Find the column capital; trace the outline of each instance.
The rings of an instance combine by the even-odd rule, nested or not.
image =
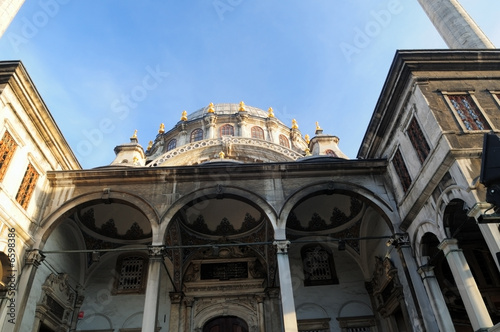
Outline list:
[[[449,252],[453,250],[457,250],[458,248],[458,240],[453,238],[446,238],[438,245],[438,249],[442,250],[445,254],[445,255]]]
[[[180,304],[184,295],[182,292],[170,292],[169,294],[171,302],[171,303],[176,304]]]
[[[163,259],[163,257],[165,254],[165,249],[163,245],[150,245],[152,246],[148,246],[148,255],[150,259]]]
[[[42,251],[38,249],[35,249],[31,250],[26,253],[25,262],[28,265],[33,265],[34,267],[38,267],[44,260],[45,259],[45,255],[43,255]]]
[[[194,303],[194,297],[185,297],[184,300],[184,304],[188,307],[192,307]]]
[[[290,244],[290,241],[288,240],[277,240],[273,242],[273,245],[275,245],[277,249],[277,253],[280,254],[287,254],[288,249]]]

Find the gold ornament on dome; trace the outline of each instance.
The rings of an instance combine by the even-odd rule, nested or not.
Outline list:
[[[298,125],[296,119],[293,119],[292,122],[292,129],[298,129]]]
[[[319,123],[320,122],[316,121],[316,130],[321,130],[320,125],[319,127]]]
[[[224,159],[225,157],[225,153],[222,151],[219,152],[219,157],[220,159]]]
[[[149,141],[149,143],[147,148],[148,152],[152,147],[153,145],[153,141]]]
[[[135,138],[136,140],[137,136],[137,129],[136,129],[133,134],[131,138]]]
[[[189,120],[187,118],[187,112],[184,110],[182,113],[180,120],[183,121],[185,121]]]
[[[309,144],[310,140],[310,137],[307,133],[304,138],[307,144]]]
[[[268,112],[268,116],[269,118],[273,118],[274,116],[273,108],[271,107],[269,107]]]
[[[307,156],[311,156],[310,150],[311,149],[307,148],[305,150],[305,155]]]
[[[242,100],[239,104],[239,110],[240,112],[244,112],[245,110],[245,105],[243,101]]]
[[[208,111],[206,112],[210,113],[214,113],[215,112],[214,109],[214,104],[211,102],[210,102],[208,107],[209,107]]]
[[[161,123],[159,128],[158,133],[160,134],[164,133],[165,129],[165,127],[164,123]]]

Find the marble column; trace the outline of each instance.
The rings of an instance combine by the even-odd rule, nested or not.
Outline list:
[[[181,331],[180,328],[180,323],[181,315],[180,313],[181,305],[183,297],[183,293],[179,292],[171,292],[170,295],[171,306],[169,322],[169,327],[168,331]]]
[[[256,295],[256,298],[255,296],[258,306],[258,320],[259,332],[265,332],[265,327],[264,308],[264,296],[262,295]]]
[[[476,331],[489,328],[493,326],[493,324],[478,288],[469,266],[462,251],[458,247],[458,241],[455,239],[445,239],[439,244],[438,248],[443,251],[452,272],[454,279],[459,291],[473,328]]]
[[[191,330],[192,321],[191,320],[192,313],[192,309],[194,302],[194,298],[190,297],[186,297],[184,300],[185,308],[185,324],[184,324],[186,332],[190,332]]]
[[[403,267],[407,275],[407,282],[411,283],[409,287],[413,287],[413,291],[411,293],[411,297],[415,299],[413,302],[417,310],[416,316],[412,317],[413,320],[419,319],[419,324],[421,327],[422,321],[426,331],[431,332],[438,332],[439,330],[436,320],[433,314],[429,309],[430,303],[429,299],[426,295],[423,283],[417,271],[418,267],[412,254],[408,236],[404,235],[398,239],[396,246],[403,264]],[[416,325],[417,321],[412,324]]]
[[[500,262],[497,258],[495,254],[500,253],[500,234],[497,223],[479,223],[478,225],[480,230],[497,266],[500,272]],[[492,212],[492,205],[488,203],[479,202],[472,207],[467,214],[468,217],[472,217],[478,222],[483,215],[488,211]]]
[[[434,267],[430,265],[424,265],[419,267],[418,271],[420,274],[423,282],[435,317],[440,331],[454,331],[454,326],[449,312],[440,287],[434,273]],[[426,261],[427,263],[427,259],[422,259]]]
[[[27,252],[25,262],[21,276],[17,288],[18,295],[16,301],[16,307],[19,308],[16,314],[16,321],[14,329],[15,332],[19,331],[21,327],[22,321],[29,295],[31,287],[33,283],[37,269],[46,257],[38,249]]]
[[[291,275],[288,254],[288,247],[291,241],[285,240],[276,240],[274,243],[277,249],[277,259],[279,274],[280,288],[282,307],[284,330],[288,332],[298,332],[297,320],[296,316]]]
[[[145,297],[143,318],[142,327],[142,332],[154,332],[156,328],[159,298],[160,279],[163,257],[163,246],[149,246],[149,257],[148,268],[147,285]]]

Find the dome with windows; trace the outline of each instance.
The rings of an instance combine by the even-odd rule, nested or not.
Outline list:
[[[150,142],[146,151],[140,146],[134,134],[130,143],[115,147],[116,158],[111,165],[116,166],[146,166],[150,167],[169,166],[186,166],[210,163],[259,163],[305,161],[321,157],[337,160],[348,159],[338,148],[338,137],[324,134],[322,130],[317,124],[315,135],[311,140],[307,135],[303,138],[294,119],[290,128],[275,117],[271,107],[267,111],[241,103],[237,104],[226,103],[216,104],[210,104],[190,114],[183,111],[180,120],[174,127],[167,131],[162,124],[154,141]]]

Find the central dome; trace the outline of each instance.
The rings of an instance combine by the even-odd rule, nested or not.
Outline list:
[[[230,103],[222,103],[218,104],[214,104],[213,107],[214,113],[218,115],[232,115],[238,113],[240,108],[240,104]],[[261,109],[246,105],[244,107],[246,114],[257,117],[266,118],[268,117],[268,113]],[[188,115],[188,120],[193,120],[203,118],[206,113],[207,115],[210,106],[206,106]]]
[[[297,124],[294,119],[290,128],[275,117],[271,108],[267,111],[241,103],[232,103],[210,104],[190,114],[183,110],[180,120],[174,127],[167,131],[162,124],[154,141],[151,141],[145,153],[135,137],[131,138],[131,143],[119,146],[115,150],[117,156],[112,165],[157,167],[162,166],[185,166],[205,164],[237,163],[289,162],[311,157],[311,151],[313,155],[328,155],[338,158],[346,158],[338,148],[338,137],[322,134],[322,130],[317,125],[316,136],[312,139],[301,135]]]

